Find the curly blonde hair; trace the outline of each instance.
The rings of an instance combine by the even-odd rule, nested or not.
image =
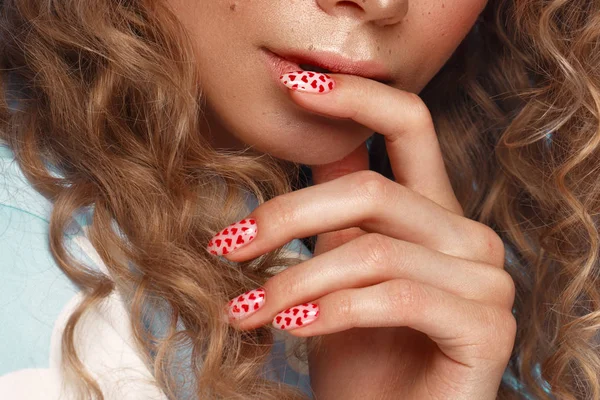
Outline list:
[[[247,150],[235,152],[215,151],[199,132],[204,100],[192,48],[192,41],[171,10],[158,0],[93,1],[1,0],[0,11],[0,138],[9,143],[22,170],[38,191],[54,202],[49,231],[51,254],[64,273],[85,292],[85,299],[70,317],[62,339],[63,367],[82,397],[104,398],[99,386],[81,363],[73,343],[76,325],[84,313],[118,288],[130,302],[132,327],[139,350],[152,368],[157,385],[172,399],[178,396],[177,369],[173,364],[175,352],[184,344],[192,349],[193,392],[197,397],[223,398],[306,399],[298,389],[266,379],[261,374],[274,338],[268,327],[242,332],[231,328],[221,320],[222,305],[233,296],[256,287],[272,276],[271,267],[294,265],[300,260],[284,258],[281,248],[232,268],[228,261],[216,258],[205,251],[206,242],[222,228],[246,214],[244,191],[254,194],[260,203],[298,188],[300,165]],[[467,217],[492,226],[516,255],[506,266],[518,285],[515,312],[519,328],[510,367],[523,389],[539,398],[551,398],[540,383],[543,378],[557,399],[600,398],[600,361],[597,336],[600,318],[598,209],[600,192],[600,124],[600,10],[597,2],[586,0],[490,0],[479,20],[451,58],[420,94],[431,110],[453,186]],[[113,279],[77,262],[64,247],[63,231],[76,210],[94,205],[89,237]],[[171,321],[167,336],[153,336],[142,324],[143,306],[159,299],[168,304]],[[24,83],[18,110],[8,108],[7,75]],[[375,145],[379,171],[393,179],[382,146]],[[514,386],[502,384],[500,398],[518,398]],[[48,162],[62,171],[60,179],[47,171]]]

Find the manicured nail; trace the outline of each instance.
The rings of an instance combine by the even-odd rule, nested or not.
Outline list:
[[[251,242],[257,236],[257,229],[256,220],[252,218],[248,219],[245,219],[230,225],[214,236],[208,243],[207,250],[212,254],[220,256],[225,255]]]
[[[295,72],[287,73],[280,76],[281,82],[290,89],[304,92],[315,93],[326,93],[331,91],[335,86],[334,80],[328,75],[324,73],[300,70]]]
[[[304,304],[293,307],[283,311],[276,315],[272,323],[274,327],[283,330],[288,330],[297,328],[311,323],[316,320],[319,314],[319,308],[317,304],[313,303],[304,303]]]
[[[237,320],[244,318],[254,313],[264,305],[265,301],[265,290],[262,288],[258,288],[247,292],[229,301],[229,310],[228,314],[230,319]]]

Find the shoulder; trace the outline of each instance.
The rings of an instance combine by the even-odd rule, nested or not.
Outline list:
[[[0,304],[2,308],[0,331],[0,398],[48,399],[58,398],[62,378],[60,366],[62,331],[69,317],[83,298],[82,293],[60,269],[53,258],[48,246],[48,226],[53,205],[28,182],[8,146],[0,142],[0,277]],[[132,335],[127,325],[128,313],[118,293],[113,293],[98,306],[86,313],[79,325],[77,347],[87,368],[98,379],[103,390],[121,398],[133,398],[140,393],[148,394],[145,398],[164,399],[163,394],[152,386],[139,383],[143,381],[152,382],[152,376],[135,349]],[[87,226],[92,209],[77,211],[65,233],[64,240],[67,251],[78,261],[93,269],[107,270],[86,236]],[[126,385],[117,385],[118,380],[130,382]]]

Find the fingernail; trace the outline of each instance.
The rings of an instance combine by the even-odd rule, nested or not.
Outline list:
[[[295,72],[287,73],[280,76],[280,80],[284,85],[293,90],[311,93],[326,93],[331,91],[335,86],[335,82],[328,74],[309,71],[297,71]]]
[[[256,220],[252,218],[248,219],[245,219],[230,225],[214,236],[208,243],[207,250],[212,254],[220,256],[228,254],[237,249],[244,246],[252,241],[257,236],[257,227]]]
[[[283,311],[276,315],[272,323],[274,327],[283,330],[289,330],[304,326],[309,324],[316,320],[319,314],[319,308],[317,304],[313,303],[304,303],[304,304],[293,307]]]
[[[230,300],[228,304],[229,308],[228,315],[230,319],[237,320],[247,317],[255,312],[263,306],[265,302],[265,290],[262,288],[258,288],[247,292],[235,298]]]

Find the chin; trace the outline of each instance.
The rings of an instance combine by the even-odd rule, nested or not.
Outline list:
[[[268,113],[264,110],[272,109],[276,110],[282,106],[277,104],[271,107],[264,107],[254,110],[252,105],[259,102],[250,102],[250,107],[242,108],[245,112],[241,114],[230,115],[224,109],[222,114],[210,111],[209,115],[226,115],[232,118],[211,118],[210,123],[215,125],[215,132],[228,132],[226,136],[231,136],[235,138],[237,148],[250,147],[257,152],[269,154],[273,157],[291,162],[307,165],[321,165],[341,160],[364,143],[373,134],[373,130],[362,125],[350,119],[333,117],[322,115],[305,110],[299,107],[291,107],[282,111]],[[249,125],[247,121],[255,121]]]

